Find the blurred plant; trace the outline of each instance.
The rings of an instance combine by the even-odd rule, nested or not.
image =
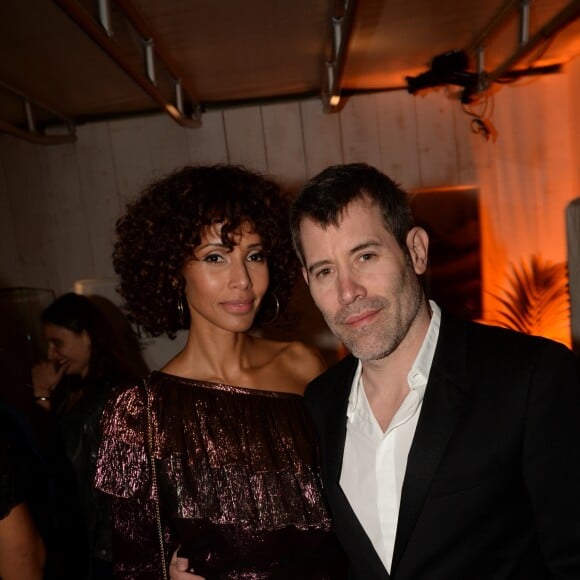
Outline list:
[[[528,334],[542,336],[569,343],[569,328],[570,306],[567,267],[566,263],[553,263],[543,259],[535,253],[528,262],[523,259],[518,266],[511,265],[511,273],[507,276],[508,288],[503,290],[503,295],[494,295],[502,307],[496,313],[493,323]]]

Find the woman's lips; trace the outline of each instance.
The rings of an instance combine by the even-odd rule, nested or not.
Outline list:
[[[221,303],[222,306],[227,312],[235,314],[245,314],[250,312],[253,308],[254,301],[252,298],[247,300],[237,300],[225,301]]]

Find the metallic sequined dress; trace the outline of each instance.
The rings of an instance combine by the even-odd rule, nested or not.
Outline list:
[[[180,378],[160,372],[153,372],[148,379],[147,390],[142,386],[123,391],[106,409],[103,420],[104,434],[98,462],[96,486],[113,497],[114,525],[113,555],[117,577],[125,579],[161,579],[159,537],[155,514],[147,449],[147,419],[146,396],[150,402],[153,449],[158,481],[165,550],[169,555],[180,545],[180,554],[187,555],[194,570],[209,580],[316,579],[343,579],[345,566],[330,529],[330,522],[322,496],[315,433],[303,406],[302,397],[294,394],[250,389]]]

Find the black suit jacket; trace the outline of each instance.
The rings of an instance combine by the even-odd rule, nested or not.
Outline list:
[[[357,360],[350,355],[311,383],[304,396],[320,437],[323,480],[337,535],[351,561],[351,578],[361,580],[393,578],[397,580],[515,580],[580,579],[580,381],[578,361],[566,347],[543,338],[531,337],[503,329],[456,320],[443,314],[438,342],[415,435],[411,446],[402,493],[391,574],[387,573],[339,485],[346,430],[346,411]]]

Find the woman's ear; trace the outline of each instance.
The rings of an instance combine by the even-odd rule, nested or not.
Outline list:
[[[427,232],[422,227],[415,226],[407,233],[406,243],[416,275],[424,274],[427,268],[428,260],[428,252],[429,240]]]
[[[80,334],[82,340],[86,347],[90,350],[92,345],[91,337],[87,331],[88,330],[82,330]]]

